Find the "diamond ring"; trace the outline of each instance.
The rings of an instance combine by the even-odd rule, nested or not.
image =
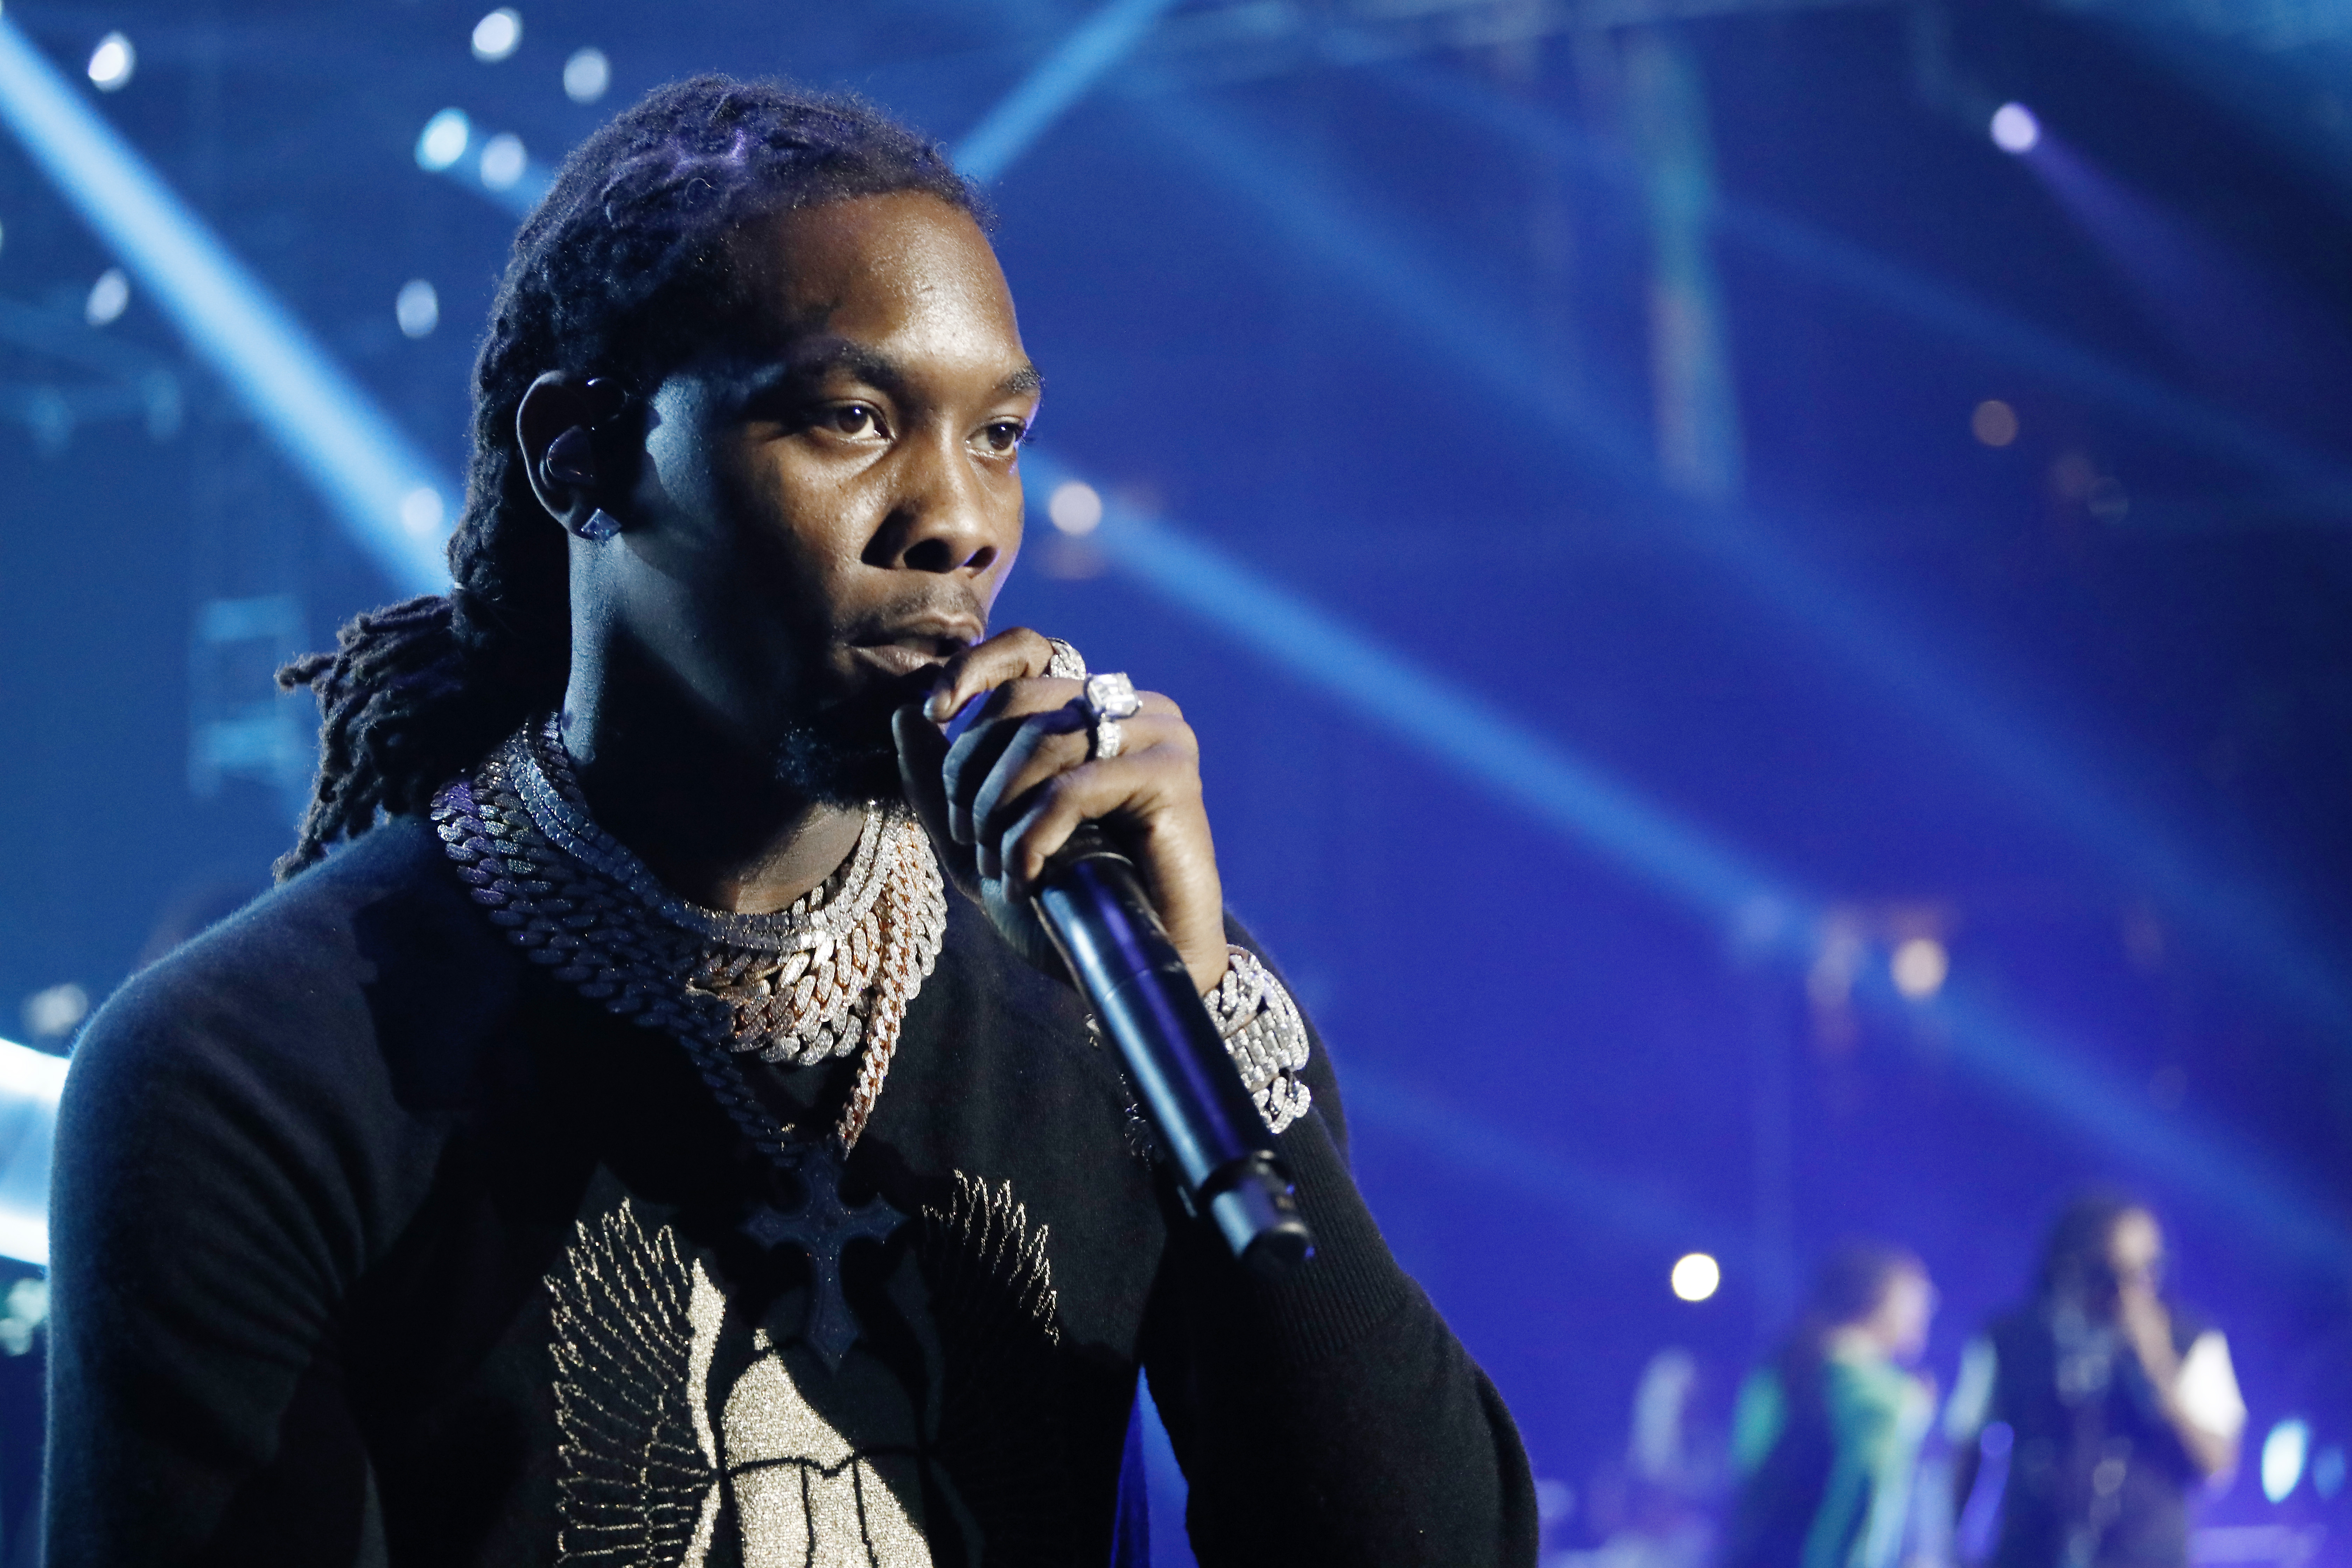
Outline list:
[[[1090,721],[1090,758],[1108,759],[1118,756],[1124,749],[1124,731],[1121,721],[1140,712],[1140,702],[1127,674],[1107,672],[1088,676],[1084,688],[1084,700]]]

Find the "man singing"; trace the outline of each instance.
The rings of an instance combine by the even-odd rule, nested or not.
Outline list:
[[[478,366],[468,507],[450,547],[454,589],[355,619],[334,653],[295,665],[326,714],[316,796],[275,893],[134,981],[89,1029],[72,1067],[58,1135],[49,1547],[53,1563],[1055,1564],[1139,1561],[1130,1414],[1142,1369],[1188,1473],[1190,1532],[1202,1563],[1533,1563],[1536,1516],[1525,1459],[1499,1398],[1382,1242],[1345,1168],[1345,1125],[1328,1058],[1265,960],[1224,917],[1192,732],[1167,698],[1081,679],[1075,649],[986,622],[1022,537],[1019,451],[1042,395],[973,194],[934,149],[857,103],[707,78],[660,90],[583,143],[519,237]],[[1090,818],[1129,850],[1293,1172],[1320,1251],[1282,1281],[1255,1283],[1180,1207],[1107,1049],[1025,909],[1045,858]]]

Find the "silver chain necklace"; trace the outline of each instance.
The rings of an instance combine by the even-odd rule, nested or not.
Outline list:
[[[805,1066],[865,1049],[847,1103],[826,1142],[835,1163],[859,1139],[886,1079],[908,1005],[933,969],[945,935],[945,888],[928,836],[906,811],[869,804],[856,850],[841,869],[784,912],[750,915],[702,909],[671,894],[632,852],[596,826],[576,782],[553,715],[522,727],[474,771],[442,788],[431,810],[440,837],[473,898],[529,958],[609,1011],[677,1037],[730,1118],[763,1153],[798,1174],[808,1149],[754,1091],[737,1058],[741,1053]]]

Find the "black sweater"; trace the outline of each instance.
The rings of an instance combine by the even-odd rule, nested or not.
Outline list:
[[[1202,1563],[1533,1563],[1536,1516],[1525,1457],[1496,1394],[1387,1249],[1346,1172],[1340,1100],[1319,1040],[1307,1072],[1316,1109],[1281,1136],[1321,1250],[1289,1280],[1247,1282],[1138,1153],[1116,1063],[1090,1040],[1076,994],[1015,959],[972,904],[950,892],[947,936],[845,1184],[915,1218],[886,1241],[852,1245],[842,1273],[864,1333],[835,1370],[799,1339],[810,1300],[805,1259],[753,1244],[740,1226],[764,1173],[670,1038],[611,1017],[525,963],[465,895],[428,825],[405,818],[382,828],[134,980],[95,1020],[76,1055],[60,1114],[53,1200],[54,1322],[48,1535],[51,1563],[519,1564],[825,1562],[1096,1564],[1111,1560],[1134,1379],[1143,1366],[1191,1483],[1190,1531]],[[824,1123],[846,1089],[846,1066],[763,1072],[780,1110]]]

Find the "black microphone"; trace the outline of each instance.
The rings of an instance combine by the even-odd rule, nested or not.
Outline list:
[[[1048,862],[1031,902],[1117,1050],[1149,1126],[1173,1171],[1188,1213],[1209,1215],[1236,1258],[1262,1278],[1278,1275],[1313,1254],[1313,1237],[1297,1206],[1294,1184],[1185,964],[1149,899],[1136,868],[1096,822],[1087,822]]]

